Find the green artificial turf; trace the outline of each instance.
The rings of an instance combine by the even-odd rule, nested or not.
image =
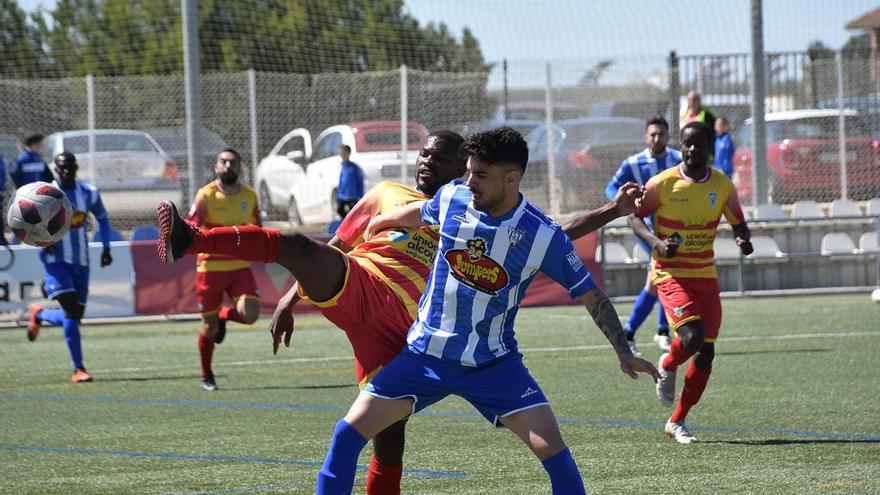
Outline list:
[[[231,325],[225,342],[215,350],[215,372],[220,390],[210,394],[199,389],[195,322],[84,326],[84,355],[95,382],[72,386],[65,344],[59,328],[45,328],[37,342],[26,342],[23,331],[0,331],[0,492],[19,494],[236,494],[313,493],[314,479],[335,425],[357,394],[350,347],[344,335],[318,316],[299,317],[292,346],[273,357],[265,319],[252,327]],[[566,439],[592,494],[861,494],[880,493],[880,307],[871,303],[867,295],[724,300],[725,315],[712,378],[700,404],[693,409],[688,421],[701,444],[682,446],[662,435],[661,426],[670,413],[655,400],[653,384],[644,377],[634,382],[619,371],[614,354],[580,307],[524,309],[517,319],[517,333],[527,364],[552,402]],[[549,482],[539,463],[509,431],[494,429],[465,402],[450,397],[409,421],[404,494],[550,494]],[[653,314],[637,337],[646,359],[655,362],[660,352],[651,341]],[[355,494],[364,492],[364,470],[359,470]],[[359,459],[362,465],[369,463],[369,446]],[[625,316],[631,307],[622,303],[618,311]]]

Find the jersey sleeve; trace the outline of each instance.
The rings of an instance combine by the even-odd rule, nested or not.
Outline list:
[[[597,286],[582,262],[580,256],[569,239],[561,229],[556,229],[547,251],[540,270],[566,289],[572,298],[577,298]]]
[[[732,182],[728,181],[727,183],[728,191],[728,197],[723,210],[723,214],[730,224],[732,226],[738,225],[744,222],[745,218],[740,204],[738,199],[738,195],[735,187]]]
[[[382,195],[385,188],[383,184],[379,184],[366,193],[364,197],[360,199],[345,217],[337,229],[335,234],[337,238],[349,246],[353,247],[363,242],[363,234],[371,219],[380,213]]]
[[[197,193],[186,219],[187,223],[197,227],[204,225],[207,215],[207,206],[206,199],[202,190],[200,189]]]
[[[658,181],[655,176],[654,178],[650,179],[646,185],[646,189],[643,195],[640,208],[636,211],[635,215],[642,218],[646,217],[656,211],[659,206],[659,192]]]
[[[262,227],[262,218],[261,211],[259,203],[259,196],[253,191],[251,191],[253,208],[252,209],[252,224]]]
[[[421,210],[423,222],[427,225],[439,225],[441,222],[440,214],[441,204],[444,197],[451,196],[455,192],[454,190],[460,182],[458,181],[454,181],[442,187],[441,187],[432,198],[424,203]]]
[[[620,187],[621,187],[627,182],[635,180],[630,167],[626,160],[624,160],[617,171],[612,177],[606,186],[605,193],[608,199],[611,200],[615,197]]]

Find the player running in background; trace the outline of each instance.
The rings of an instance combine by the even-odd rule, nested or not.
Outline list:
[[[195,249],[226,252],[238,256],[249,256],[253,261],[277,262],[292,272],[302,285],[302,290],[296,284],[279,302],[270,326],[276,353],[282,339],[288,346],[293,330],[292,309],[304,293],[327,318],[346,333],[354,350],[357,378],[361,387],[382,366],[396,356],[405,344],[406,331],[414,320],[418,301],[425,287],[438,240],[435,228],[397,229],[381,233],[364,242],[363,234],[370,220],[379,214],[389,212],[409,203],[429,199],[443,185],[465,173],[465,163],[458,150],[464,138],[451,131],[436,131],[426,138],[416,162],[416,189],[390,182],[381,183],[368,192],[345,219],[327,246],[298,233],[282,234],[273,230],[244,227],[237,232],[223,228],[213,229],[205,235],[184,229],[170,204],[160,205],[160,254],[168,263]],[[367,494],[386,495],[400,492],[405,421],[401,421],[384,430],[373,438],[374,455],[367,476]],[[567,231],[579,238],[617,217],[635,211],[635,184],[628,184],[613,202],[593,212],[570,219],[566,224]]]
[[[23,141],[25,149],[14,161],[9,171],[15,187],[19,188],[24,185],[37,181],[52,182],[54,178],[50,169],[43,159],[42,154],[44,146],[44,136],[41,134],[34,134],[26,137]]]
[[[667,147],[669,139],[669,124],[663,117],[657,117],[647,121],[645,128],[645,140],[648,147],[643,151],[624,160],[615,174],[609,182],[605,190],[607,198],[613,199],[621,186],[628,182],[634,182],[642,186],[652,177],[663,171],[676,165],[681,161],[681,155],[677,150]],[[651,312],[657,299],[656,289],[651,281],[651,273],[648,269],[645,285],[636,300],[632,312],[624,326],[630,347],[634,355],[641,355],[634,340],[635,333]],[[669,351],[670,347],[669,327],[663,306],[658,304],[658,315],[657,332],[653,339],[663,351]],[[637,240],[648,254],[652,252],[651,246],[637,237]],[[649,216],[645,219],[649,228],[653,228],[653,216]]]
[[[635,379],[637,371],[658,374],[651,364],[632,355],[613,305],[595,285],[563,229],[526,200],[518,190],[528,159],[528,148],[522,136],[508,126],[471,135],[464,144],[469,175],[466,186],[458,180],[443,187],[430,201],[412,204],[372,220],[366,235],[399,227],[411,228],[438,227],[441,233],[438,249],[416,319],[409,331],[407,347],[366,385],[344,419],[337,423],[327,457],[318,476],[317,494],[351,494],[358,455],[369,439],[388,426],[454,393],[469,401],[493,424],[506,426],[519,436],[542,462],[551,479],[554,494],[586,493],[578,469],[562,438],[547,399],[522,362],[513,331],[514,320],[524,292],[539,270],[545,273],[585,303],[595,321],[617,352],[622,370]]]
[[[257,286],[249,262],[220,254],[200,253],[198,257],[196,292],[202,323],[198,339],[198,346],[201,362],[201,387],[208,392],[218,390],[212,367],[212,358],[215,345],[224,342],[228,320],[250,325],[259,318],[260,305]],[[253,189],[239,181],[241,170],[241,157],[235,149],[227,148],[218,153],[214,167],[216,179],[201,188],[197,193],[187,219],[187,223],[206,231],[217,226],[236,226],[252,224],[257,226],[261,224],[257,196]],[[223,306],[225,293],[234,303],[233,307]]]
[[[674,404],[676,374],[678,367],[693,357],[685,376],[684,387],[677,405],[664,428],[665,433],[680,443],[692,443],[698,441],[685,426],[685,419],[690,409],[699,401],[711,374],[715,343],[720,329],[722,312],[713,247],[719,221],[723,213],[732,226],[736,241],[744,255],[751,254],[750,232],[746,224],[733,182],[717,169],[708,166],[708,158],[712,148],[712,132],[703,122],[690,122],[681,131],[682,164],[659,174],[648,182],[642,205],[636,215],[643,218],[656,212],[656,222],[653,234],[639,217],[630,217],[629,223],[638,236],[653,246],[652,279],[677,335],[672,343],[670,352],[661,355],[658,368],[662,376],[657,385],[657,397],[666,407]]]
[[[92,213],[97,221],[103,247],[99,263],[102,268],[112,263],[109,240],[111,228],[107,212],[96,187],[87,182],[75,178],[78,168],[75,156],[69,152],[62,152],[54,158],[55,171],[59,179],[54,183],[65,193],[73,208],[70,229],[60,241],[49,247],[41,249],[39,257],[45,268],[45,288],[49,298],[55,300],[62,309],[47,309],[35,304],[30,306],[30,317],[27,328],[27,339],[35,341],[43,324],[62,326],[73,368],[72,383],[92,382],[92,377],[85,368],[81,348],[80,324],[87,303],[89,276],[89,253],[87,236],[89,224],[88,214]]]

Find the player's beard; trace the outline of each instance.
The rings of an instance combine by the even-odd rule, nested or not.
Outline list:
[[[222,183],[229,186],[234,185],[237,183],[239,176],[236,174],[229,172],[224,172],[218,175]]]

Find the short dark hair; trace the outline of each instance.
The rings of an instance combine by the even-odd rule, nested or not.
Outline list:
[[[668,121],[664,117],[660,116],[656,116],[646,121],[645,130],[647,130],[649,126],[653,125],[662,126],[668,131],[670,127]]]
[[[23,143],[26,147],[30,147],[44,140],[44,135],[38,133],[34,134],[28,136],[24,138]]]
[[[345,150],[346,152],[351,153],[351,148],[349,145],[343,144],[339,146],[341,150]]]
[[[241,162],[242,158],[239,152],[233,148],[229,147],[226,147],[219,152],[217,156],[219,157],[220,154],[228,152],[234,154],[236,158],[239,162]]]
[[[695,129],[698,133],[702,134],[705,140],[711,145],[713,138],[713,131],[708,125],[703,122],[699,121],[692,121],[684,126],[681,130],[680,136],[683,136],[684,132],[688,129]]]
[[[56,167],[61,168],[66,168],[71,166],[78,167],[75,155],[68,151],[63,151],[54,157],[53,161]]]
[[[443,130],[438,130],[431,133],[425,139],[433,137],[441,139],[458,148],[464,143],[465,139],[459,134],[453,131],[445,129],[441,129]]]
[[[511,127],[505,126],[480,132],[471,135],[465,140],[462,146],[463,153],[467,156],[476,158],[488,164],[507,164],[515,166],[524,172],[528,162],[528,145],[520,133]]]

